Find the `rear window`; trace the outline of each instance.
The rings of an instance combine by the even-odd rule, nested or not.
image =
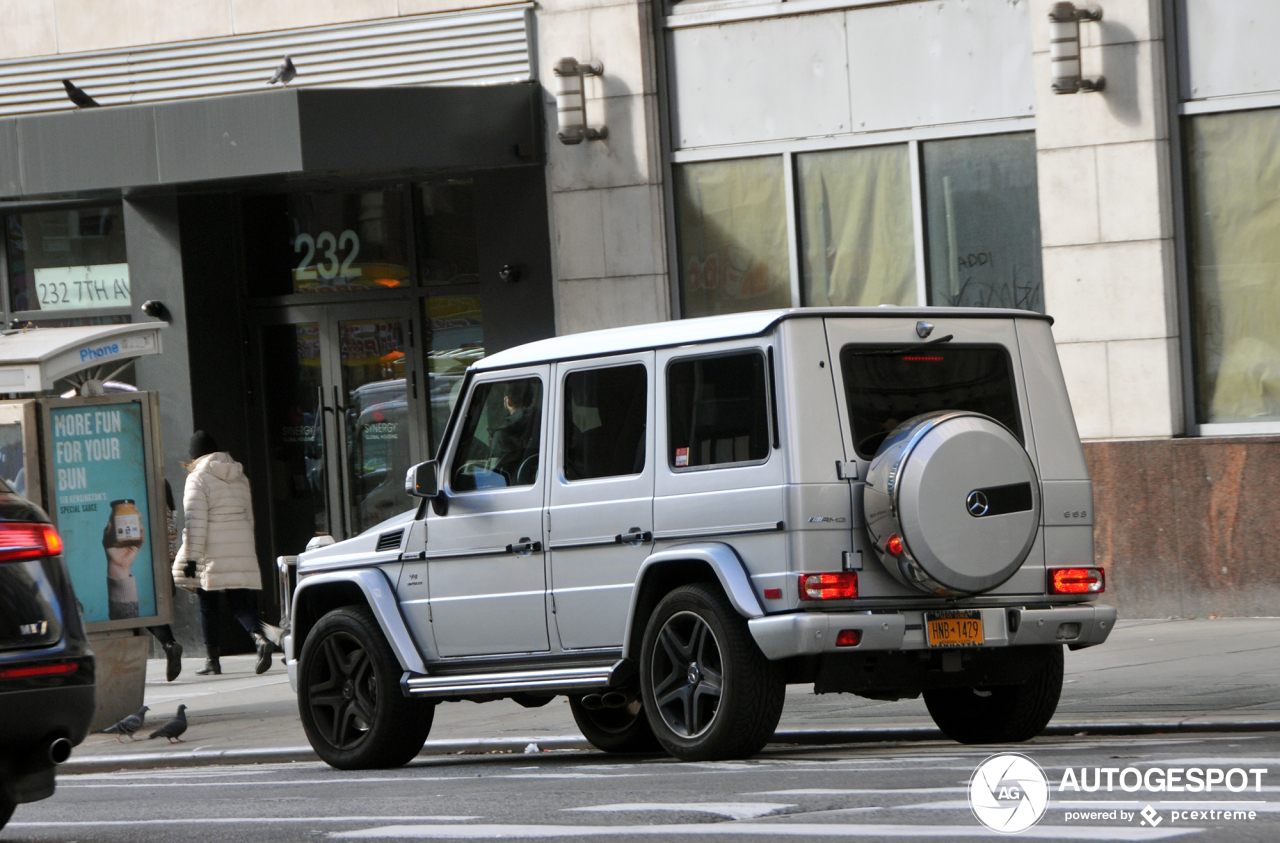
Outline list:
[[[762,461],[768,458],[770,441],[768,396],[765,383],[764,355],[759,351],[674,360],[667,369],[669,464],[676,469],[680,469]]]
[[[901,423],[917,415],[940,410],[966,410],[990,416],[1007,427],[1022,442],[1022,433],[1013,382],[1011,361],[1007,350],[1000,346],[929,346],[905,352],[898,348],[847,344],[841,351],[840,358],[847,404],[858,455],[868,459],[873,457],[886,436]]]

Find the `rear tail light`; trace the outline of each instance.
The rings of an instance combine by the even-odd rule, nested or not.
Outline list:
[[[18,667],[0,670],[0,680],[70,674],[78,670],[79,665],[75,662],[56,663]]]
[[[1050,576],[1049,593],[1065,595],[1101,593],[1105,591],[1105,576],[1103,568],[1072,568],[1050,569]]]
[[[800,575],[799,587],[800,599],[807,600],[851,599],[858,597],[857,572],[845,572]]]
[[[855,647],[859,645],[862,638],[862,630],[854,629],[845,629],[840,631],[837,635],[835,643],[836,647]]]
[[[0,562],[37,558],[58,555],[63,551],[63,543],[55,528],[48,524],[15,522],[0,524]]]
[[[903,542],[899,535],[893,534],[886,542],[885,547],[888,552],[895,556],[900,556],[903,552],[904,547]]]

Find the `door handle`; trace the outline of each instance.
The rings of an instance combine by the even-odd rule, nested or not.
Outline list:
[[[615,542],[632,544],[634,546],[641,544],[652,542],[653,536],[652,531],[642,531],[637,528],[632,528],[630,532],[615,536]]]
[[[523,537],[517,542],[506,546],[506,552],[521,555],[527,555],[542,551],[542,543],[539,541],[532,541],[527,537]]]

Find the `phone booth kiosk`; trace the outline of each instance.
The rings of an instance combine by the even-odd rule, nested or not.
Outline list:
[[[0,402],[0,475],[15,491],[46,509],[64,541],[64,556],[97,663],[94,731],[105,727],[142,706],[149,641],[145,627],[170,623],[172,608],[158,395],[109,382],[135,358],[161,353],[161,322],[138,324],[8,330],[0,336],[0,393],[12,396]]]

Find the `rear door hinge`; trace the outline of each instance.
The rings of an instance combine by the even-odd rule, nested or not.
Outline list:
[[[836,472],[838,479],[847,480],[858,480],[858,463],[855,461],[836,461]]]
[[[552,614],[556,614],[556,608],[555,597],[553,592],[549,592],[550,601],[550,605]]]

